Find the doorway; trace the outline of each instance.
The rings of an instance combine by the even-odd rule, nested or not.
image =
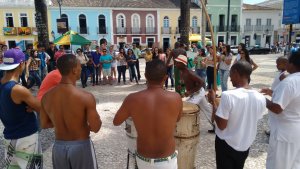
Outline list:
[[[170,47],[170,38],[163,38],[163,50],[166,51],[166,49]]]

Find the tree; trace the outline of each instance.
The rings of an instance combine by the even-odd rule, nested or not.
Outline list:
[[[49,42],[48,25],[47,8],[46,1],[44,0],[34,0],[35,8],[36,12],[35,17],[36,24],[38,35],[38,44],[45,46],[47,49]]]
[[[181,11],[181,15],[180,26],[179,31],[180,29],[180,39],[181,43],[188,45],[189,44],[189,40],[190,24],[190,14],[191,0],[181,0],[181,6],[180,4]]]

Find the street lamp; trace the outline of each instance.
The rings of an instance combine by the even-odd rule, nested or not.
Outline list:
[[[61,18],[61,10],[62,0],[57,0],[59,6],[60,14],[60,20]]]
[[[228,0],[228,4],[227,15],[227,31],[226,35],[227,33],[226,38],[226,42],[229,46],[229,40],[232,39],[228,36],[230,36],[230,33],[231,29],[230,31],[231,27],[229,25],[230,21],[229,23],[230,15],[230,2],[231,4],[230,0]]]

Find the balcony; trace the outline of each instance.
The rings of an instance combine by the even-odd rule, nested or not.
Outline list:
[[[226,32],[226,26],[217,26],[217,32]]]
[[[254,31],[261,31],[259,32],[263,31],[263,26],[261,25],[255,25],[254,27]]]
[[[200,34],[200,27],[191,27],[192,33],[193,34]]]
[[[146,27],[146,34],[155,34],[155,27]]]
[[[171,27],[162,27],[161,30],[162,34],[171,34]]]
[[[210,27],[208,26],[206,26],[206,32],[210,32]],[[213,31],[215,31],[215,27],[213,25],[212,27]]]
[[[97,27],[97,33],[100,34],[108,34],[107,29],[107,27]]]
[[[238,25],[230,25],[230,31],[233,32],[239,32],[240,30],[240,26]]]
[[[77,27],[77,30],[79,34],[89,34],[89,30],[88,27]]]
[[[273,31],[274,31],[274,25],[265,25],[264,28],[264,30]]]
[[[253,32],[253,25],[245,25],[244,28],[244,32]]]
[[[116,30],[117,34],[127,34],[127,31],[125,27],[117,27]]]
[[[140,34],[141,32],[141,28],[139,27],[132,27],[131,29],[131,33],[134,34]]]

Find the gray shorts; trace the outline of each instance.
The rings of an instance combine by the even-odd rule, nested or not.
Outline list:
[[[89,138],[88,140],[76,141],[64,141],[56,140],[53,146],[52,154],[53,168],[56,169],[97,169],[98,167],[95,153],[92,141]]]

